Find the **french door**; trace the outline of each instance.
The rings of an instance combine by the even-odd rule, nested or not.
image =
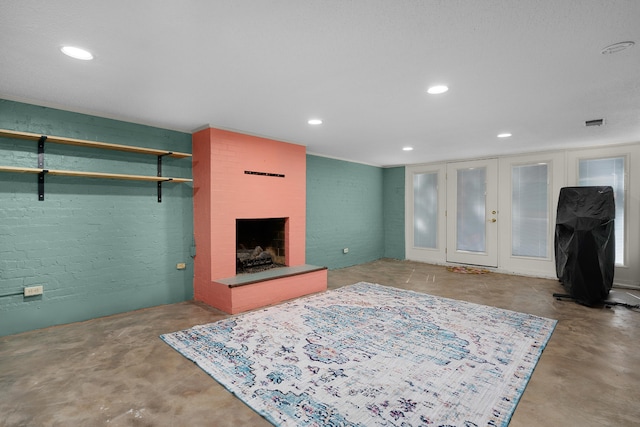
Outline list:
[[[640,180],[633,173],[640,169],[640,144],[601,148],[538,153],[502,157],[491,160],[466,161],[407,166],[405,178],[405,255],[407,259],[436,264],[456,263],[496,267],[500,270],[539,277],[555,277],[554,238],[558,195],[562,187],[581,185],[611,185],[616,191],[616,252],[615,283],[638,287],[640,278],[640,206]]]
[[[451,163],[447,164],[446,232],[447,238],[446,261],[451,262],[496,267],[498,263],[498,159],[493,159]]]

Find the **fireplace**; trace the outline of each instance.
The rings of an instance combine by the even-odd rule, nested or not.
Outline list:
[[[193,134],[194,222],[194,237],[196,244],[196,253],[194,257],[194,298],[228,313],[235,314],[327,289],[327,268],[305,264],[306,212],[306,150],[304,146],[217,129],[207,128]],[[247,264],[274,263],[282,266],[250,273],[246,268],[263,267],[258,265],[238,267],[238,260],[247,256],[238,251],[250,251],[249,256],[268,253]]]
[[[242,274],[253,273],[273,268],[286,266],[286,256],[285,227],[287,218],[259,218],[255,219],[236,219],[236,274]]]

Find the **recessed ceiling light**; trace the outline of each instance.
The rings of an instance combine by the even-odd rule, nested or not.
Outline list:
[[[501,133],[496,136],[499,138],[507,138],[512,136],[512,134],[510,133]]]
[[[319,125],[323,123],[323,121],[319,119],[310,119],[309,121],[308,119],[308,124],[313,125]]]
[[[631,47],[635,45],[635,42],[631,41],[624,41],[626,42],[621,42],[610,45],[602,49],[601,52],[603,54],[611,54],[616,53]]]
[[[405,151],[412,151],[414,148],[410,146],[406,146],[402,148],[404,152]]]
[[[60,49],[64,54],[73,58],[81,60],[89,60],[93,59],[93,55],[88,51],[81,48],[70,46],[65,46]]]
[[[436,85],[428,88],[427,92],[430,94],[441,94],[446,92],[450,89],[445,85]]]

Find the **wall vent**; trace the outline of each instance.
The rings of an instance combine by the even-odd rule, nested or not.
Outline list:
[[[590,126],[600,126],[604,124],[604,119],[594,119],[596,120],[591,120],[585,121],[585,126],[589,127]]]

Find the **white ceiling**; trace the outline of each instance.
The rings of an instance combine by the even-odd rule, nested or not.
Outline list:
[[[208,125],[305,145],[307,152],[380,166],[411,164],[561,148],[640,142],[640,0],[381,0],[109,0],[2,0],[0,7],[0,97],[188,132]],[[88,62],[72,60],[58,50],[67,43],[89,49],[96,58]],[[603,47],[621,41],[636,41],[636,46],[615,54],[600,54]],[[424,90],[434,83],[447,83],[451,91],[435,97]],[[605,126],[585,127],[585,120],[605,118]],[[309,126],[306,120],[317,117],[325,122],[320,126]],[[512,138],[498,140],[497,133],[511,131]],[[406,144],[416,147],[413,152],[401,151]]]

